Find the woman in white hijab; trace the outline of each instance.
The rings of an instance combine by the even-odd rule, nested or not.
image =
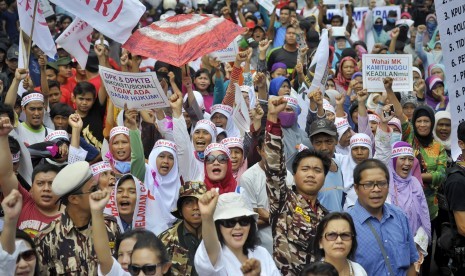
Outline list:
[[[444,146],[445,149],[448,156],[448,166],[452,162],[451,153],[451,116],[450,112],[446,111],[439,111],[435,113],[435,123],[434,127],[433,132],[434,139]]]

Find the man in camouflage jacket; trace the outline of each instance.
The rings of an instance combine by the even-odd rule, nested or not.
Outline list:
[[[314,255],[313,244],[317,226],[321,219],[329,212],[322,206],[317,199],[318,192],[323,185],[331,162],[328,158],[312,150],[303,150],[297,154],[292,165],[295,185],[291,189],[286,186],[286,171],[283,148],[283,133],[277,113],[291,111],[286,109],[287,101],[284,97],[274,97],[269,100],[265,139],[265,146],[266,160],[265,171],[267,178],[267,190],[270,206],[270,223],[272,228],[273,242],[273,256],[277,266],[283,275],[299,275],[304,265],[314,261]]]

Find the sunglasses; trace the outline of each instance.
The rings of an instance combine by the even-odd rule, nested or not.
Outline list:
[[[154,275],[156,274],[157,266],[161,266],[161,262],[160,264],[155,264],[139,266],[135,265],[129,265],[128,270],[131,275],[139,275],[141,271],[146,275]]]
[[[25,260],[26,261],[30,261],[36,258],[35,251],[31,249],[23,252],[19,254],[17,258],[16,263],[19,263],[21,259]]]
[[[252,222],[252,219],[248,217],[242,217],[240,218],[235,218],[231,219],[219,220],[219,224],[227,228],[234,228],[238,222],[241,227],[249,226]]]
[[[213,164],[215,161],[216,160],[221,164],[226,164],[229,159],[229,157],[225,154],[220,154],[216,156],[212,155],[208,155],[205,160],[207,164]]]
[[[325,234],[325,239],[328,241],[333,241],[337,240],[338,237],[341,237],[341,240],[345,241],[349,241],[352,240],[353,236],[351,232],[335,233],[337,232],[330,232]]]

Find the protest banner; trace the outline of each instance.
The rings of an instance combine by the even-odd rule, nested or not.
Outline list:
[[[445,1],[435,1],[436,11],[438,22],[439,33],[441,34],[441,42],[443,54],[443,63],[445,67],[445,75],[447,76],[445,80],[448,89],[449,101],[449,107],[452,119],[451,146],[451,151],[454,162],[461,153],[461,149],[458,147],[457,130],[460,123],[465,121],[465,23],[464,19],[465,9],[465,5],[463,1]]]
[[[324,5],[332,5],[349,4],[349,1],[347,0],[324,0]]]
[[[386,24],[386,20],[388,16],[389,11],[393,10],[397,12],[397,19],[400,19],[400,10],[401,12],[400,6],[386,6],[382,7],[376,7],[373,11],[373,15],[382,17],[384,23],[382,24]],[[352,15],[353,19],[356,24],[357,27],[360,27],[362,22],[363,16],[368,10],[368,7],[355,7]],[[327,12],[327,17],[329,21],[331,19],[333,15],[337,14],[342,16],[342,13],[340,9],[328,9]]]
[[[92,26],[91,26],[84,21],[77,17],[73,21],[57,39],[56,38],[56,43],[63,47],[66,51],[76,58],[81,68],[85,68],[87,61],[91,43],[91,37],[93,30]]]
[[[235,100],[236,106],[234,107],[232,115],[234,123],[241,133],[241,135],[242,135],[250,130],[251,119],[250,118],[247,105],[242,95],[241,89],[237,83],[235,83]]]
[[[131,31],[139,21],[146,9],[144,5],[139,0],[118,0],[112,1],[92,0],[80,1],[58,0],[49,0],[53,3],[76,15],[106,36],[122,44],[131,36]]]
[[[223,62],[231,62],[235,61],[236,56],[239,52],[238,41],[239,40],[241,36],[239,36],[235,39],[224,49],[213,52],[210,54],[212,57],[216,57],[219,60]]]
[[[44,16],[46,18],[55,14],[54,10],[49,1],[50,0],[39,0],[40,9],[41,9]]]
[[[406,91],[413,91],[412,56],[407,54],[377,55],[379,54],[365,54],[362,58],[363,70],[362,68],[363,76],[363,88],[368,90],[368,92],[381,92],[385,91],[383,81],[384,78],[389,77],[393,78],[393,90],[397,92]]]
[[[105,67],[99,66],[99,72],[108,94],[115,106],[119,108],[124,108],[125,103],[129,109],[133,108],[138,110],[169,107],[168,99],[159,82],[156,73],[154,72],[133,73],[116,71]]]
[[[55,43],[49,29],[43,13],[40,7],[38,0],[24,0],[17,2],[18,12],[20,27],[30,39],[28,44],[26,48],[26,58],[24,61],[25,65],[30,63],[28,61],[32,39],[36,45],[48,56],[52,58],[56,55],[56,48]]]

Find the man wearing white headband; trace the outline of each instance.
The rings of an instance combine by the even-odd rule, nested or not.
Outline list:
[[[25,113],[26,119],[25,121],[19,124],[16,130],[21,140],[27,145],[43,142],[46,136],[52,132],[53,130],[49,128],[45,127],[43,122],[45,109],[44,102],[44,98],[42,94],[37,92],[33,92],[29,93],[25,92],[23,95],[21,104],[23,112]]]

